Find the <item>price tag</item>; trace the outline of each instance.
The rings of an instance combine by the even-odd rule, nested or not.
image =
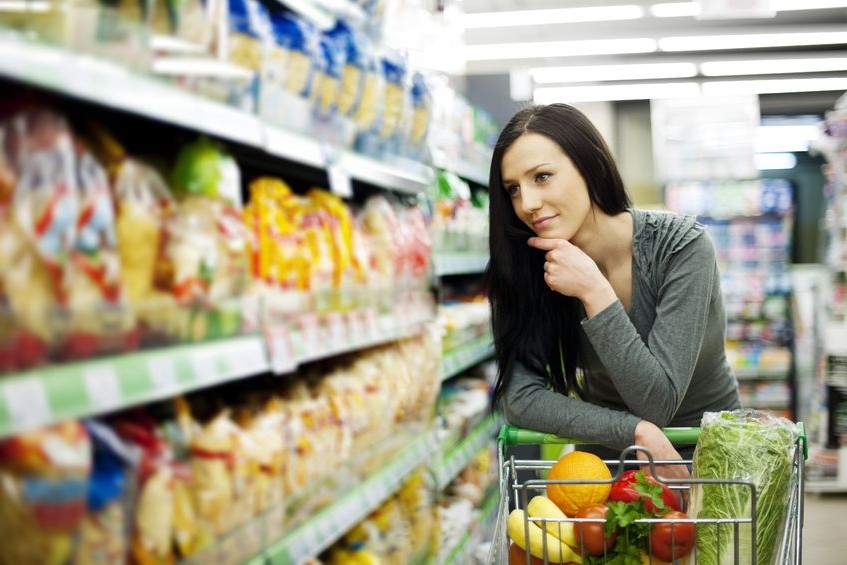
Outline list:
[[[16,430],[26,430],[38,427],[51,421],[52,413],[43,383],[38,377],[7,382],[1,386],[12,426]]]
[[[164,396],[177,391],[179,387],[173,358],[169,356],[159,356],[150,358],[147,363],[148,371],[150,380],[156,392],[160,393]]]
[[[326,320],[326,326],[328,333],[330,347],[337,349],[343,348],[347,346],[349,342],[343,316],[339,314],[328,314]]]
[[[358,345],[362,343],[366,340],[366,322],[364,313],[360,312],[350,312],[347,317],[347,323],[349,330],[349,334],[351,345]]]
[[[310,357],[316,354],[320,351],[320,331],[319,322],[317,316],[311,315],[304,315],[299,319],[298,323],[305,356]]]
[[[352,183],[350,175],[346,169],[338,164],[332,164],[327,168],[329,184],[331,192],[343,198],[352,198],[353,194]]]
[[[272,371],[276,374],[282,374],[295,371],[297,364],[292,345],[291,336],[288,328],[283,326],[269,330],[268,335],[269,356]]]
[[[118,383],[116,374],[113,367],[108,365],[101,365],[88,367],[83,371],[83,379],[87,392],[91,407],[100,411],[110,411],[122,405],[122,397]]]
[[[379,320],[376,311],[372,309],[368,309],[365,313],[366,334],[369,341],[374,341],[380,338],[380,331]]]
[[[189,360],[196,381],[200,383],[210,383],[216,381],[219,377],[219,373],[214,353],[209,349],[205,349],[191,354]]]

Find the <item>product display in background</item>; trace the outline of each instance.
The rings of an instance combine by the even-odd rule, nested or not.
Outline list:
[[[469,184],[454,173],[439,169],[435,186],[433,224],[432,229],[435,249],[437,253],[455,253],[488,254],[488,193],[484,190],[472,191]]]
[[[446,74],[412,66],[404,48],[393,49],[382,42],[381,21],[352,15],[383,12],[370,2],[361,9],[348,0],[335,3],[325,23],[307,16],[312,11],[324,12],[324,5],[299,13],[267,0],[162,1],[146,6],[115,6],[93,2],[66,2],[62,0],[47,0],[31,10],[0,7],[0,29],[10,33],[8,40],[25,48],[28,42],[48,43],[66,51],[111,61],[119,74],[124,66],[180,89],[235,107],[247,114],[257,114],[265,125],[277,126],[340,148],[354,148],[369,156],[390,162],[406,159],[452,167],[464,162],[473,170],[486,170],[497,126],[489,115],[457,93]]]
[[[792,288],[790,266],[793,219],[793,188],[788,181],[776,179],[693,181],[668,183],[665,190],[665,199],[669,208],[677,212],[696,215],[709,232],[715,247],[727,319],[727,359],[740,384],[742,406],[766,409],[789,418],[795,418],[794,365],[794,342],[792,314]]]
[[[358,312],[393,313],[399,319],[427,289],[432,249],[428,219],[422,209],[376,194],[356,209],[324,189],[313,188],[297,195],[280,179],[262,176],[249,182],[247,205],[242,208],[242,181],[239,166],[222,145],[202,137],[182,146],[165,171],[128,153],[113,134],[93,122],[72,132],[63,116],[41,109],[18,114],[0,123],[5,142],[0,163],[6,183],[0,215],[1,264],[5,266],[0,277],[0,370],[21,370],[46,361],[61,361],[121,353],[135,349],[258,333],[262,327],[294,326],[305,316]]]
[[[56,564],[78,554],[112,556],[103,563],[166,561],[184,557],[230,563],[249,558],[369,475],[410,439],[404,429],[411,425],[430,427],[440,383],[440,343],[434,330],[420,336],[313,367],[284,382],[270,380],[233,386],[227,391],[213,390],[113,415],[90,424],[90,433],[76,421],[0,441],[0,473],[6,478],[0,491],[5,507],[16,511],[0,517],[0,531],[19,531],[19,544],[4,543],[0,549],[0,562],[31,562],[26,552],[50,550]],[[131,536],[126,540],[121,523],[126,523]]]

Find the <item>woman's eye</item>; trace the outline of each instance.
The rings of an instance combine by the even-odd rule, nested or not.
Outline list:
[[[510,197],[514,197],[518,192],[519,190],[519,186],[517,185],[511,185],[506,188],[507,193]]]
[[[550,173],[537,173],[535,177],[535,182],[540,183],[545,181],[550,177]]]

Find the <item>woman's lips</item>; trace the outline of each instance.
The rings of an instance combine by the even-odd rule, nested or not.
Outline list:
[[[542,229],[546,227],[550,224],[553,219],[558,216],[554,215],[552,216],[548,216],[532,222],[533,228],[538,229]]]

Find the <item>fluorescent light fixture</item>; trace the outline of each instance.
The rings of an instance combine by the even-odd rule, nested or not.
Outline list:
[[[770,8],[776,12],[824,9],[834,9],[847,7],[847,0],[771,0]],[[648,8],[650,15],[660,18],[683,17],[695,17],[701,14],[701,7],[699,2],[667,2],[654,4]]]
[[[796,11],[822,9],[834,9],[847,7],[847,1],[843,0],[770,0],[771,9],[778,11]]]
[[[847,31],[835,31],[833,32],[802,32],[723,35],[689,36],[665,37],[658,40],[659,50],[672,52],[679,51],[721,50],[763,48],[788,46],[827,45],[847,43]]]
[[[644,17],[644,9],[640,6],[632,4],[620,5],[550,9],[544,9],[492,12],[464,14],[462,18],[462,26],[466,29],[529,26],[548,24],[575,23],[629,20],[638,19]]]
[[[647,38],[634,38],[630,39],[613,39],[558,41],[526,43],[511,43],[466,45],[464,49],[465,61],[480,61],[560,57],[635,53],[647,53],[656,51],[656,40]]]
[[[0,0],[0,12],[33,12],[40,13],[49,12],[51,4],[50,0]]]
[[[759,170],[782,170],[794,168],[796,164],[797,160],[795,155],[791,153],[758,153],[753,155],[754,166]]]
[[[820,136],[820,130],[817,125],[807,124],[785,125],[763,126],[758,127],[754,140],[754,149],[759,153],[807,152],[809,144]]]
[[[617,65],[597,65],[562,67],[548,67],[534,68],[529,70],[530,75],[537,84],[564,83],[603,81],[636,80],[682,78],[693,77],[697,75],[697,66],[693,63],[661,63]]]
[[[674,83],[655,83],[627,84],[592,86],[543,87],[535,89],[533,98],[536,104],[547,104],[557,102],[581,102],[652,99],[696,96],[700,94],[700,88],[696,82],[676,82]]]
[[[830,57],[826,58],[807,58],[785,59],[719,61],[710,61],[701,63],[700,72],[705,76],[731,76],[765,74],[784,74],[795,73],[847,71],[847,57]]]
[[[847,90],[847,77],[834,77],[832,78],[793,79],[752,80],[748,81],[718,81],[704,82],[702,86],[703,94],[720,96],[742,94],[758,94],[827,91],[842,91]]]

